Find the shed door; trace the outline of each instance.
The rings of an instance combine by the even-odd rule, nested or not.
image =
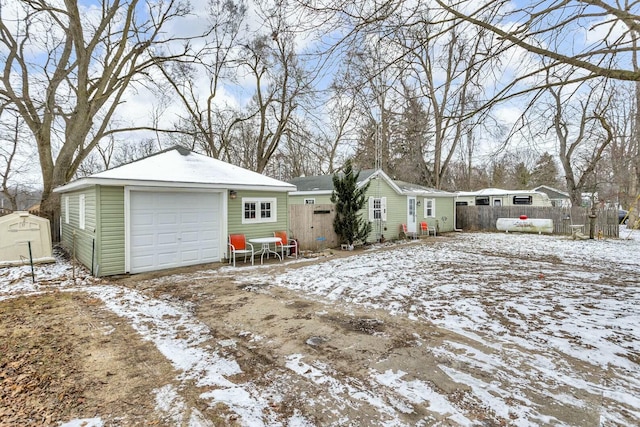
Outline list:
[[[222,220],[219,193],[188,192],[130,191],[130,272],[135,273],[220,261],[220,228]]]

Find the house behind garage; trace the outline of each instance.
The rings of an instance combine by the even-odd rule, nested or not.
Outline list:
[[[103,276],[136,273],[221,261],[227,257],[228,234],[239,233],[245,234],[247,238],[272,236],[273,231],[288,229],[288,192],[295,190],[295,186],[179,147],[174,147],[137,161],[76,180],[53,190],[61,195],[61,244],[96,276]]]
[[[366,193],[367,203],[365,207],[361,212],[361,216],[372,223],[372,232],[368,238],[369,242],[378,241],[383,235],[385,239],[395,239],[399,237],[401,224],[406,224],[409,232],[418,232],[420,222],[427,222],[430,228],[443,232],[453,231],[455,227],[455,194],[414,184],[391,179],[382,169],[366,169],[359,172],[357,186],[360,188],[370,183]],[[328,175],[301,177],[292,179],[290,183],[296,186],[297,190],[289,194],[289,204],[324,205],[331,204],[330,198],[333,191],[333,175]],[[293,229],[294,233],[304,231]]]

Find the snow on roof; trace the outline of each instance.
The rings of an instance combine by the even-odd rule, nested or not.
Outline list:
[[[412,195],[420,195],[443,196],[453,196],[454,194],[449,192],[433,188],[398,180],[394,180],[394,183],[401,189],[403,193],[408,193]]]
[[[328,174],[330,175],[304,176],[291,179],[289,182],[297,187],[297,192],[330,192],[334,190],[333,181],[333,174]],[[359,170],[358,181],[358,186],[363,185],[366,181],[375,171],[374,169]],[[338,175],[342,176],[344,175],[341,171]]]
[[[368,182],[379,177],[387,181],[390,186],[399,193],[411,195],[421,195],[426,194],[433,195],[452,196],[453,194],[444,191],[426,187],[420,185],[392,179],[382,170],[370,169],[366,169],[359,172],[358,181],[358,186],[364,185]],[[297,187],[297,193],[303,194],[310,193],[329,193],[333,191],[333,175],[322,175],[318,176],[308,176],[298,177],[288,181]],[[342,177],[342,172],[338,174]]]
[[[493,196],[509,194],[523,194],[540,193],[539,191],[529,190],[508,190],[497,188],[487,188],[476,191],[465,191],[455,192],[459,196]]]
[[[295,191],[295,186],[237,166],[207,156],[192,152],[181,147],[174,147],[160,153],[77,180],[56,189],[57,192],[69,191],[97,184],[104,185],[126,185],[177,186],[184,187],[185,185],[206,188],[265,189],[276,191]]]

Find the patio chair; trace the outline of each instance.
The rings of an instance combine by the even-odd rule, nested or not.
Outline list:
[[[414,232],[408,232],[408,230],[407,225],[403,223],[403,224],[400,225],[402,235],[403,233],[405,237],[405,238],[412,239],[417,239],[417,234]]]
[[[233,259],[233,266],[235,267],[237,254],[244,254],[244,261],[246,264],[247,257],[250,253],[251,263],[253,266],[254,262],[254,248],[252,244],[246,241],[246,238],[244,234],[230,234],[229,237],[229,243],[228,243],[230,255],[229,258],[230,265]]]
[[[280,249],[282,255],[283,259],[285,255],[285,249],[290,249],[291,255],[295,255],[296,260],[298,257],[298,242],[293,239],[288,239],[287,232],[285,231],[275,231],[273,236],[281,238],[281,242],[276,244],[276,250]]]
[[[425,221],[424,221],[420,223],[421,234],[425,234],[428,236],[432,230],[434,237],[436,236],[436,228],[430,229],[427,222]]]

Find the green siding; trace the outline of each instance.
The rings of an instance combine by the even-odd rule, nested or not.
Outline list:
[[[430,228],[437,225],[438,232],[452,232],[455,228],[455,198],[452,196],[446,196],[444,197],[420,197],[421,205],[419,214],[424,218],[424,206],[425,204],[424,199],[434,199],[436,208],[435,213],[435,218],[426,218]]]
[[[95,261],[94,245],[94,240],[96,236],[96,188],[92,187],[87,189],[62,194],[61,200],[62,222],[61,244],[70,255],[74,257],[91,271],[92,259]],[[85,228],[80,230],[80,196],[85,195]],[[68,196],[69,204],[69,224],[66,223],[65,200]]]
[[[228,199],[228,234],[244,234],[248,238],[268,237],[273,236],[274,231],[286,230],[290,233],[289,229],[288,214],[288,200],[287,193],[282,192],[237,191],[237,199]],[[243,213],[243,198],[276,198],[277,210],[276,222],[245,224],[242,223]]]
[[[124,187],[111,187],[99,186],[97,192],[99,196],[98,213],[97,241],[101,243],[97,247],[97,256],[96,273],[101,276],[121,274],[125,273],[125,226],[124,203]]]
[[[367,198],[372,197],[376,198],[386,197],[387,215],[386,221],[379,224],[372,223],[372,231],[367,241],[374,242],[381,233],[386,240],[398,239],[400,235],[400,225],[407,222],[407,195],[398,193],[384,180],[372,180],[366,194]],[[417,209],[417,216],[418,228],[420,222],[426,221],[431,229],[437,227],[439,232],[449,232],[455,229],[455,199],[453,195],[441,195],[434,192],[434,196],[415,196],[420,205]],[[330,195],[317,195],[313,196],[307,195],[294,195],[289,197],[289,204],[303,204],[305,198],[315,198],[315,204],[331,204]],[[435,217],[427,218],[424,211],[425,199],[435,199]],[[368,219],[368,203],[361,212],[363,218]]]
[[[407,214],[406,213],[406,196],[399,194],[383,179],[371,180],[371,183],[366,194],[367,198],[371,197],[376,198],[386,197],[386,221],[382,221],[378,226],[374,221],[372,224],[372,232],[367,240],[369,242],[375,242],[378,238],[380,233],[387,240],[397,239],[399,235],[400,224],[406,223]],[[369,219],[368,202],[362,212],[363,218]]]

